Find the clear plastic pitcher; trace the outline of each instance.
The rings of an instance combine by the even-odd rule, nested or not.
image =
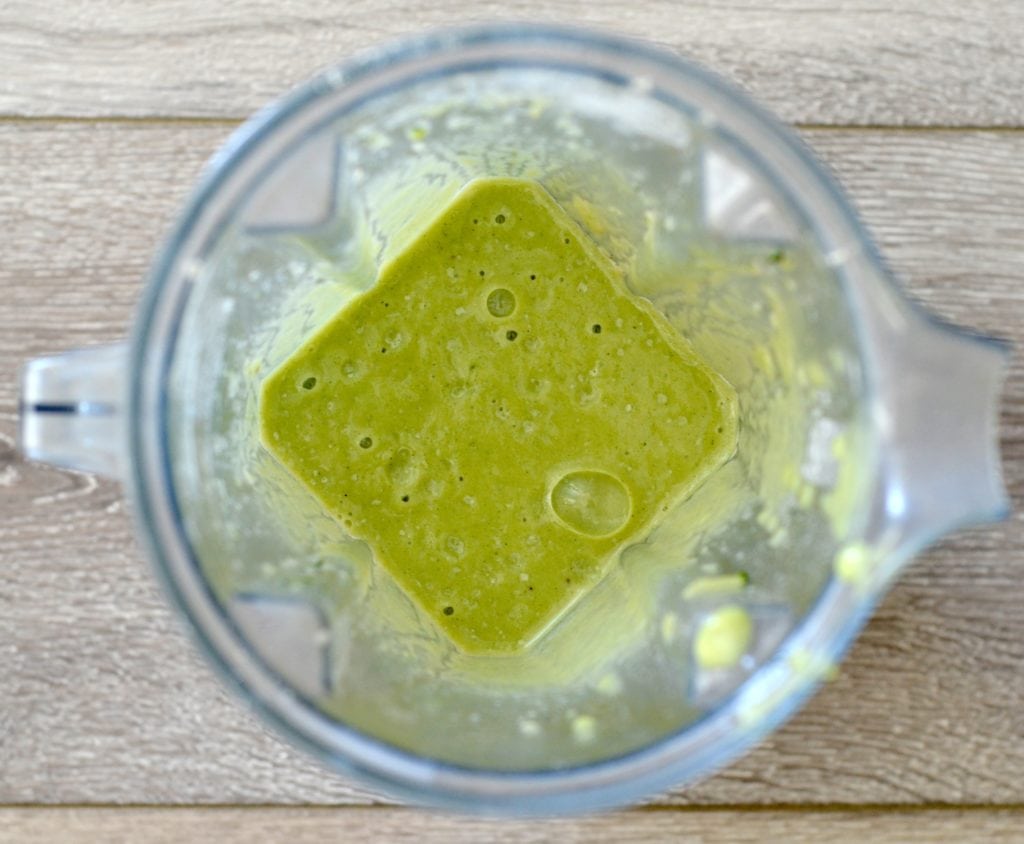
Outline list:
[[[904,298],[838,188],[792,133],[728,86],[693,65],[627,40],[566,29],[493,27],[410,38],[327,72],[248,121],[213,159],[154,265],[129,343],[30,362],[23,377],[22,449],[29,458],[121,478],[129,489],[138,531],[174,604],[222,675],[281,733],[338,769],[395,794],[433,805],[514,813],[570,812],[619,804],[708,773],[741,752],[792,713],[844,652],[885,588],[911,555],[946,531],[1006,514],[997,447],[998,398],[1007,347],[937,323]],[[469,182],[489,175],[536,179],[622,271],[632,292],[651,301],[709,365],[733,384],[741,404],[736,456],[619,557],[607,576],[538,641],[514,656],[462,654],[379,567],[367,545],[348,535],[258,442],[257,399],[263,379],[340,308],[375,282],[378,270]],[[701,657],[716,636],[735,650],[730,660]],[[722,623],[724,609],[743,619],[741,635]]]

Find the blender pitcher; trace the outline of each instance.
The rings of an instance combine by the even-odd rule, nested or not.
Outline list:
[[[24,371],[21,440],[27,458],[122,478],[130,492],[138,530],[172,601],[221,675],[281,733],[337,769],[398,795],[434,805],[509,813],[569,812],[616,805],[706,774],[745,749],[791,714],[843,653],[888,584],[912,555],[945,532],[1007,514],[997,446],[998,397],[1008,351],[1002,343],[939,324],[904,298],[838,188],[792,133],[717,78],[677,58],[624,39],[569,29],[502,25],[406,39],[325,73],[248,121],[215,156],[153,267],[130,342],[33,361]],[[377,564],[368,545],[349,535],[259,443],[258,402],[262,380],[348,302],[374,284],[377,274],[469,182],[485,176],[537,180],[622,272],[630,292],[649,300],[738,395],[740,429],[736,456],[619,556],[607,575],[543,636],[517,654],[460,653]]]

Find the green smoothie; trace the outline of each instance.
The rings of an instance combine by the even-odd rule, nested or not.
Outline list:
[[[606,572],[624,546],[641,540],[662,515],[733,455],[737,443],[736,398],[731,386],[702,363],[674,329],[644,300],[628,292],[617,270],[539,184],[522,180],[492,179],[471,182],[400,255],[381,269],[376,285],[345,307],[264,381],[260,406],[262,442],[352,535],[368,542],[376,560],[463,651],[474,653],[511,652],[530,644]]]

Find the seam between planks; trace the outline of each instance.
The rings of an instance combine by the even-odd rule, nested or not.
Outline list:
[[[161,126],[215,126],[236,127],[247,121],[248,117],[226,116],[179,115],[163,116],[123,116],[119,115],[101,116],[51,115],[0,115],[0,125],[34,125],[45,126],[56,125]],[[915,134],[947,133],[952,134],[976,132],[980,133],[1012,135],[1024,132],[1024,126],[1013,126],[981,124],[929,125],[906,125],[879,123],[861,123],[841,124],[810,122],[799,122],[783,123],[796,131],[890,132],[908,135]]]
[[[953,813],[1024,813],[1024,802],[1002,803],[972,803],[924,802],[908,804],[884,803],[782,803],[699,804],[679,805],[654,804],[621,807],[616,811],[632,813],[718,814],[815,813],[822,814],[879,813],[909,815],[946,812]],[[372,811],[431,812],[429,808],[413,805],[389,803],[340,803],[336,804],[272,803],[110,803],[106,802],[32,803],[0,803],[0,812],[7,810],[65,811],[74,810],[148,810],[173,812],[177,810],[202,811],[286,811],[334,812],[348,810],[363,812]],[[588,816],[567,816],[561,819],[580,819]],[[543,818],[526,818],[521,820],[543,820]]]

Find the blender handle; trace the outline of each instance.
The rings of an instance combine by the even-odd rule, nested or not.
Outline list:
[[[879,338],[884,364],[878,367],[873,415],[884,444],[881,505],[887,534],[911,554],[953,529],[1006,518],[1010,507],[1001,472],[999,441],[999,398],[1012,348],[1003,341],[973,335],[933,320],[912,307],[904,308],[898,329],[891,323]]]
[[[25,458],[73,470],[120,478],[125,467],[126,441],[125,408],[128,343],[88,348],[30,361],[24,367],[21,378],[19,445]]]

